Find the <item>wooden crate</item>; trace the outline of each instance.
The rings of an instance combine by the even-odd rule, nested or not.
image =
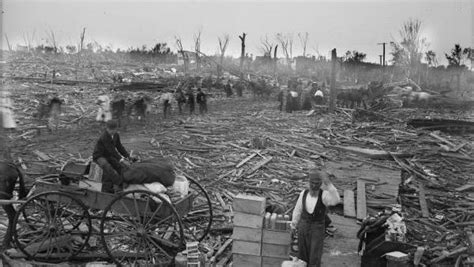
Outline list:
[[[249,214],[259,215],[263,215],[265,212],[266,204],[266,200],[264,197],[254,196],[255,195],[238,194],[233,200],[233,211]]]
[[[262,246],[262,254],[260,255],[267,257],[273,257],[288,258],[291,250],[290,244],[286,245],[273,244],[269,244],[263,243]]]
[[[262,258],[259,256],[249,255],[234,253],[233,256],[233,261],[232,266],[235,267],[261,267],[262,262]]]
[[[249,228],[262,229],[263,225],[264,218],[263,215],[259,215],[249,214],[238,212],[234,212],[234,216],[233,223],[234,226],[246,227]]]
[[[251,242],[238,240],[234,240],[232,246],[232,253],[235,254],[241,254],[259,256],[261,255],[262,248],[262,244],[259,242]]]
[[[288,257],[286,258],[268,257],[264,257],[266,256],[262,257],[262,267],[274,267],[281,266],[282,262],[288,260],[292,260]]]
[[[290,245],[292,240],[291,237],[291,232],[287,231],[263,229],[262,243],[273,244],[286,245]]]
[[[232,237],[233,240],[237,240],[255,242],[261,242],[262,238],[262,229],[235,226],[234,225]]]

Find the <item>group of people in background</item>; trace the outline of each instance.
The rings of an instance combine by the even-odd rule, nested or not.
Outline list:
[[[188,86],[185,92],[178,86],[174,93],[174,95],[170,93],[166,93],[162,96],[163,102],[163,109],[164,117],[168,116],[171,105],[172,97],[176,100],[178,108],[179,114],[183,114],[183,106],[186,106],[188,110],[190,115],[195,114],[195,107],[197,103],[199,107],[199,114],[203,115],[208,112],[207,103],[207,96],[201,88],[197,88],[196,95],[192,86]]]

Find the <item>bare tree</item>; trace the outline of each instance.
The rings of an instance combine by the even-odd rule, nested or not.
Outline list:
[[[309,33],[307,32],[303,33],[305,34],[299,33],[298,32],[298,36],[301,44],[303,48],[303,57],[306,57],[306,52],[307,46],[309,35]]]
[[[78,50],[78,52],[81,52],[82,51],[84,46],[85,34],[86,28],[84,27],[80,35],[80,40]]]
[[[225,53],[227,49],[230,38],[231,37],[227,34],[225,34],[221,37],[218,37],[219,46],[220,54],[220,65],[218,65],[217,72],[218,70],[218,74],[219,78],[221,76],[222,68],[224,60]]]
[[[54,31],[51,28],[48,33],[47,31],[47,39],[51,46],[52,46],[54,53],[57,53],[58,51],[58,45]]]
[[[274,46],[274,43],[273,43],[269,40],[267,35],[266,34],[265,38],[261,38],[261,46],[260,48],[264,55],[265,56],[267,56],[271,58],[272,51]]]
[[[188,66],[189,59],[187,54],[184,50],[181,37],[177,36],[175,36],[176,43],[178,50],[178,51],[182,56],[184,63],[184,70],[185,74],[187,74]]]
[[[289,68],[291,68],[291,63],[293,44],[293,35],[291,34],[286,34],[286,35],[279,33],[276,37],[277,41],[279,42],[283,52],[285,56],[288,67]]]
[[[243,67],[245,55],[245,43],[246,33],[243,33],[239,38],[241,41],[241,51],[240,66],[240,70],[241,74],[240,75],[240,79],[243,79]]]
[[[203,28],[199,29],[196,35],[194,35],[194,47],[196,54],[196,67],[198,71],[200,70],[201,66],[201,56],[200,58],[201,49],[200,51],[201,45],[201,39],[202,29]]]
[[[35,35],[35,31],[33,31],[33,32],[30,36],[28,33],[24,33],[23,36],[24,41],[25,45],[26,46],[28,51],[31,51],[32,49],[32,43]]]
[[[9,51],[11,52],[12,50],[12,48],[8,38],[7,34],[5,34],[5,37]]]

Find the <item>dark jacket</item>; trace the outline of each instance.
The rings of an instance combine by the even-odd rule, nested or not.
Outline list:
[[[206,103],[206,95],[201,91],[202,92],[198,92],[196,98],[197,101],[195,101],[199,104],[201,104],[202,102],[202,104]]]
[[[114,134],[113,138],[106,130],[100,137],[95,146],[93,153],[93,159],[94,161],[101,157],[108,159],[115,158],[113,159],[119,160],[123,157],[128,158],[129,154],[126,150],[121,143],[120,138],[118,133]]]

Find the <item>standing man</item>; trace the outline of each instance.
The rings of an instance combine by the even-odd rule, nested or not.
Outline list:
[[[226,95],[227,97],[231,97],[233,93],[232,90],[232,86],[230,81],[229,79],[226,85],[225,84],[225,89]]]
[[[322,88],[317,87],[317,89],[315,93],[314,92],[314,96],[315,104],[318,105],[322,105],[324,102],[324,95],[321,89]]]
[[[340,197],[336,189],[329,179],[327,173],[313,168],[308,174],[309,182],[309,188],[302,191],[300,194],[293,212],[293,219],[290,225],[292,229],[298,229],[298,258],[306,262],[308,267],[320,267],[323,250],[323,243],[325,236],[325,223],[327,212],[327,207],[337,205],[340,201]]]
[[[170,92],[165,92],[161,97],[161,101],[163,105],[163,113],[165,119],[169,113],[171,107],[171,103],[174,97],[172,93]]]
[[[187,104],[189,105],[189,109],[190,115],[194,114],[195,104],[195,99],[194,94],[190,85],[186,94],[187,100]]]
[[[182,114],[182,105],[186,103],[186,98],[180,87],[178,87],[175,92],[175,98],[177,102],[179,111],[179,114]]]
[[[198,88],[196,97],[196,101],[199,105],[199,110],[201,115],[205,113],[207,113],[207,103],[206,94],[203,92],[202,92],[201,88]]]
[[[93,153],[93,160],[103,169],[102,186],[101,192],[112,193],[116,191],[120,191],[123,183],[123,178],[122,174],[125,168],[129,167],[130,154],[126,150],[121,143],[119,134],[118,133],[118,124],[116,120],[111,120],[106,122],[106,129],[100,137],[95,146]]]

